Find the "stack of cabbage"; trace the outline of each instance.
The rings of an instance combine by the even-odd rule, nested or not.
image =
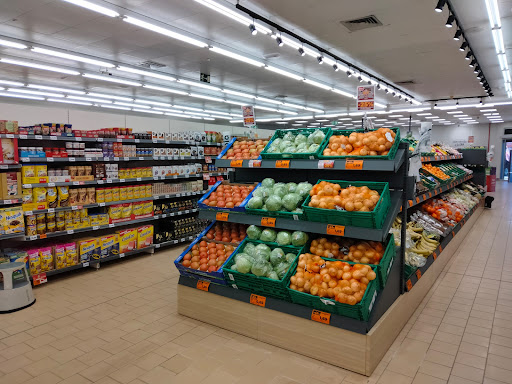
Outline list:
[[[254,240],[258,240],[266,242],[271,242],[276,243],[280,246],[290,246],[301,247],[305,245],[309,239],[308,235],[304,232],[300,231],[296,231],[292,233],[288,231],[280,231],[276,233],[276,231],[272,229],[267,228],[262,230],[259,226],[252,225],[247,228],[246,232],[249,239]]]
[[[297,257],[297,253],[286,253],[280,248],[274,248],[273,250],[268,246],[264,244],[255,245],[254,243],[248,242],[242,251],[236,254],[234,258],[235,262],[229,269],[245,274],[251,273],[259,277],[266,277],[270,279],[277,280],[282,280]]]
[[[269,147],[265,152],[274,154],[299,153],[314,153],[319,149],[321,144],[325,137],[325,135],[322,131],[317,129],[308,136],[301,134],[294,135],[292,132],[287,132],[282,138],[277,138],[273,140]]]
[[[252,209],[259,209],[272,212],[281,211],[285,211],[300,214],[304,213],[300,207],[309,194],[309,193],[313,186],[307,182],[302,182],[298,184],[292,182],[288,183],[275,183],[274,179],[270,178],[267,178],[262,181],[261,186],[256,189],[253,193],[253,196],[247,204],[247,208]]]

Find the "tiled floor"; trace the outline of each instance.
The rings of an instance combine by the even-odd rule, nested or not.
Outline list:
[[[140,384],[223,383],[263,384],[320,383],[437,384],[512,383],[512,321],[512,253],[511,198],[512,187],[499,182],[493,209],[484,211],[441,276],[370,378],[359,375],[214,327],[176,315],[176,287],[178,275],[172,263],[180,249],[176,249],[149,256],[139,256],[103,267],[98,271],[83,271],[59,278],[53,277],[49,283],[34,290],[38,302],[28,309],[0,317],[0,384],[7,384],[69,384],[116,384],[121,383]]]

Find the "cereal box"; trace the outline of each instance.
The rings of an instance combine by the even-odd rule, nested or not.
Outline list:
[[[138,249],[140,249],[148,247],[153,244],[153,234],[154,232],[153,225],[147,225],[137,228],[137,241]]]
[[[24,232],[24,225],[23,210],[19,207],[10,207],[1,209],[2,213],[0,219],[2,222],[4,233],[8,234],[15,233],[19,233]]]
[[[50,271],[54,269],[54,260],[53,256],[52,249],[51,247],[44,247],[39,249],[40,258],[41,266],[41,272],[46,272]]]
[[[137,229],[128,229],[126,230],[122,230],[117,232],[119,236],[119,252],[121,253],[125,253],[137,249]]]
[[[6,172],[0,174],[1,179],[1,196],[0,198],[5,199],[17,199],[22,197],[21,176],[21,172]]]
[[[19,162],[18,151],[18,146],[17,139],[0,139],[0,163],[5,164],[16,164]]]
[[[95,260],[99,260],[100,256],[100,251],[99,240],[96,238],[90,238],[88,239],[79,240],[78,243],[80,262],[87,262]]]
[[[114,234],[110,235],[102,236],[100,239],[101,258],[117,255],[119,254],[119,237],[117,234]]]

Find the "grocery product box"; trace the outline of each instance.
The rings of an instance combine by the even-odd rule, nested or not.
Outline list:
[[[20,233],[24,232],[24,225],[23,210],[19,207],[10,207],[6,208],[0,209],[0,223],[3,233],[8,234],[16,233]]]
[[[0,164],[19,164],[18,143],[18,139],[5,139],[1,138],[0,141]]]
[[[17,121],[0,120],[0,133],[5,134],[17,134],[19,130],[18,129],[18,121]]]
[[[20,172],[6,172],[0,174],[0,193],[1,191],[0,199],[18,199],[22,197],[21,174]]]
[[[137,228],[137,248],[140,249],[148,247],[153,244],[153,237],[154,229],[153,225],[146,225],[141,227]]]
[[[78,240],[79,259],[82,263],[100,259],[101,249],[100,251],[100,246],[98,238],[89,238],[87,239]]]
[[[111,234],[113,235],[108,235],[100,237],[99,242],[100,240],[100,257],[105,258],[110,256],[119,255],[119,234]]]
[[[119,236],[119,252],[124,253],[132,251],[137,249],[137,235],[138,237],[137,229],[126,229],[128,230],[123,230],[116,232]]]

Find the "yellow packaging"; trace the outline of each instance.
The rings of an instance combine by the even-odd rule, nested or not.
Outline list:
[[[87,262],[93,260],[99,260],[101,252],[100,251],[99,242],[99,238],[88,238],[90,239],[79,240],[78,243],[80,262]]]
[[[105,202],[112,202],[112,188],[105,188],[104,193],[105,196],[104,197]]]
[[[141,216],[143,213],[143,208],[144,210],[143,203],[133,203],[132,211],[133,211],[134,216]]]
[[[131,186],[127,186],[126,189],[126,199],[129,200],[133,199],[134,198],[133,195],[133,187]]]
[[[85,228],[93,226],[91,225],[91,221],[90,217],[85,217],[87,218],[82,218],[81,220],[81,224],[82,228]]]
[[[136,177],[143,177],[143,170],[140,166],[139,168],[136,168]]]
[[[136,168],[131,168],[130,171],[130,176],[128,177],[132,178],[136,178],[137,177],[137,173]]]
[[[121,179],[125,179],[126,177],[126,170],[124,169],[119,169],[118,172],[118,178]]]
[[[66,267],[67,266],[66,257],[66,253],[65,246],[63,245],[56,245],[58,246],[54,246],[55,262],[55,268],[57,269],[61,269]]]
[[[56,230],[56,224],[53,220],[53,222],[47,222],[46,224],[47,228],[47,232],[52,233],[50,232],[55,232]]]
[[[22,189],[22,203],[25,204],[32,204],[34,201],[33,193],[32,189]]]
[[[124,218],[130,218],[132,213],[132,203],[126,203],[122,205],[122,212],[121,217]]]
[[[82,208],[84,209],[79,210],[80,218],[82,219],[88,217],[88,209],[86,208]]]
[[[120,219],[122,215],[122,205],[113,205],[108,207],[108,214],[111,220],[112,219],[113,220]]]
[[[99,203],[104,203],[105,201],[105,192],[104,188],[100,188],[96,189],[96,202]]]
[[[125,230],[119,231],[117,232],[119,236],[119,251],[120,253],[124,253],[135,250],[137,247],[137,229],[127,229],[129,230]]]
[[[47,177],[47,165],[36,165],[35,168],[35,176],[39,178],[40,177]]]
[[[54,261],[53,257],[52,248],[50,247],[39,248],[40,259],[41,265],[41,272],[46,272],[54,269]]]
[[[34,178],[36,174],[35,167],[34,165],[23,165],[22,168],[22,177],[23,183],[26,183],[26,179],[30,178]]]
[[[90,220],[90,225],[93,226],[101,225],[100,223],[100,219],[98,214],[92,214],[89,216]]]
[[[152,186],[151,184],[147,184],[145,189],[146,191],[146,197],[152,197]]]
[[[81,214],[80,210],[75,210],[73,211],[72,212],[72,219],[79,219],[81,218]]]
[[[76,227],[73,223],[73,220],[71,219],[69,220],[65,220],[65,229],[68,230],[76,229]]]
[[[65,244],[66,258],[66,262],[67,266],[70,266],[77,265],[79,261],[78,260],[78,255],[77,248],[75,243],[67,243],[69,244]]]
[[[126,200],[127,200],[127,187],[123,187],[125,186],[119,188],[120,198],[121,201]]]
[[[118,234],[111,234],[113,235],[108,235],[100,237],[100,246],[101,258],[117,255],[119,254],[119,238]]]
[[[141,227],[137,228],[137,248],[140,249],[148,247],[153,244],[153,231],[154,233],[153,225],[146,225]]]
[[[146,177],[153,177],[152,167],[151,169],[151,167],[147,167],[146,170]]]
[[[10,207],[8,208],[4,208],[0,210],[1,212],[0,217],[2,221],[1,224],[3,228],[4,233],[8,234],[15,233],[25,232],[23,213],[23,209],[20,207]]]
[[[74,211],[65,211],[65,220],[68,221],[73,219]]]
[[[149,202],[144,202],[142,203],[143,207],[143,215],[151,214],[153,211],[153,202],[151,201]]]
[[[113,187],[111,188],[112,192],[112,201],[119,201],[120,199],[120,194],[119,187]]]
[[[29,259],[30,275],[35,275],[41,273],[41,262],[39,252],[36,250],[30,250],[29,252],[28,250]]]
[[[100,221],[100,225],[105,225],[109,224],[109,215],[107,214],[98,214],[99,219]]]
[[[44,187],[36,187],[32,189],[33,193],[33,202],[37,204],[40,203],[44,203],[46,202],[47,194],[47,189]]]
[[[141,197],[140,194],[140,186],[138,185],[134,186],[133,187],[133,199],[139,199]]]

